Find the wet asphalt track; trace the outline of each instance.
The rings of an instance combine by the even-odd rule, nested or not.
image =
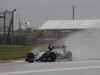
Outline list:
[[[35,63],[37,62],[33,63],[22,62],[8,63],[4,63],[0,64],[0,75],[63,75],[61,74],[66,75],[100,75],[100,60],[88,60],[86,61],[68,61],[64,62],[66,61],[62,62],[53,62],[39,63],[41,62]]]

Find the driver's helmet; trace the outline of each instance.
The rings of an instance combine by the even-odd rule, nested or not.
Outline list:
[[[46,52],[50,52],[50,49],[46,49]]]

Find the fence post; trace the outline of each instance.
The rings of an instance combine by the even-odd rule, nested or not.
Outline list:
[[[11,39],[11,45],[13,45],[13,33],[14,29],[13,28],[14,22],[13,18],[14,20],[14,13],[16,10],[15,8],[12,13],[12,28]]]
[[[6,25],[5,27],[6,23],[5,24],[6,20],[5,17],[6,19],[6,14],[8,11],[7,9],[4,13],[4,32],[3,41],[3,45],[5,45],[6,37],[4,36],[6,36],[5,32],[7,31],[5,29]]]

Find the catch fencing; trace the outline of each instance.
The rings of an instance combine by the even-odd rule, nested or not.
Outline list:
[[[13,11],[9,11],[7,10],[4,12],[0,12],[0,44],[3,45],[15,45],[18,44],[16,45],[25,44],[26,40],[26,37],[22,36],[14,36],[14,13],[16,10],[15,8]]]

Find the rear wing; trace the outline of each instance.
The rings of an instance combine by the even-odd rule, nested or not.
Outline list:
[[[60,53],[62,50],[65,54],[66,50],[66,46],[64,45],[52,45],[52,47],[55,51],[55,48],[57,52],[58,51],[60,50]]]
[[[52,45],[52,48],[56,49],[57,48],[66,48],[66,46],[64,45]]]

